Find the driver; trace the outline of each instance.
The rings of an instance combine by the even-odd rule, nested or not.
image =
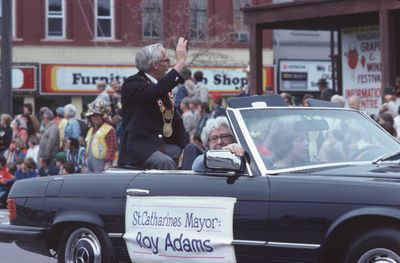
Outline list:
[[[225,116],[221,116],[214,119],[209,119],[204,127],[201,135],[201,139],[205,147],[209,150],[213,150],[228,149],[233,153],[238,156],[243,156],[244,152],[243,148],[238,144],[234,142],[234,138],[231,130],[229,126],[227,118]],[[192,166],[192,170],[196,172],[204,172],[208,171],[204,164],[204,155],[199,155],[194,161]]]

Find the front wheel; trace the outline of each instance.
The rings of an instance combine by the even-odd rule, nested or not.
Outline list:
[[[115,262],[112,244],[105,231],[95,226],[79,225],[71,226],[66,228],[62,236],[58,248],[57,255],[57,263],[111,263]]]
[[[347,252],[345,256],[344,263],[400,263],[400,231],[396,229],[392,228],[378,228],[370,231],[360,236],[355,241],[350,247]]]

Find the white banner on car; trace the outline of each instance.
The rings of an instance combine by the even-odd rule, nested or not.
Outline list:
[[[162,262],[220,262],[236,262],[234,248],[231,244],[233,240],[233,210],[236,199],[225,197],[189,197],[175,196],[147,197],[127,196],[125,223],[126,232],[124,237],[131,260],[135,263]]]

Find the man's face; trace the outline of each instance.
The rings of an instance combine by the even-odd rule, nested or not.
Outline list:
[[[158,80],[162,78],[167,72],[170,66],[170,60],[166,51],[162,47],[161,52],[162,56],[161,57],[158,61],[153,62],[154,77]]]
[[[354,100],[350,100],[349,103],[349,108],[359,110],[360,108],[360,103],[359,105],[358,101]]]
[[[209,143],[209,149],[212,150],[219,150],[228,145],[232,143],[233,143],[233,137],[231,134],[230,130],[227,128],[222,126],[222,127],[213,130],[210,135],[209,138],[208,145]]]
[[[395,101],[395,100],[394,96],[389,94],[390,95],[385,95],[384,98],[384,102],[386,102]]]

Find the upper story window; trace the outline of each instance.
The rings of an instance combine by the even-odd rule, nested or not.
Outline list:
[[[146,37],[156,38],[160,38],[162,33],[162,5],[161,0],[147,0],[143,1],[143,17],[142,15],[143,23],[142,21],[143,27],[143,36]]]
[[[207,0],[190,0],[189,4],[190,12],[190,25],[189,23],[190,31],[190,38],[193,40],[202,40],[206,39],[207,35],[208,26],[207,21],[208,21],[207,8]]]
[[[15,0],[12,0],[12,33],[12,37],[16,38],[16,11]],[[2,34],[2,26],[3,22],[2,11],[3,1],[0,0],[0,38]]]
[[[46,36],[49,38],[65,38],[65,0],[46,0],[46,15],[47,17],[46,22],[47,20],[46,27]]]
[[[239,42],[248,42],[249,40],[248,31],[248,27],[244,24],[243,13],[240,9],[250,5],[251,0],[234,0],[234,14],[233,18],[234,18],[233,24],[233,28],[232,41]]]
[[[95,4],[96,12],[96,16],[95,20],[96,26],[96,38],[114,38],[114,0],[96,0],[96,6]]]

